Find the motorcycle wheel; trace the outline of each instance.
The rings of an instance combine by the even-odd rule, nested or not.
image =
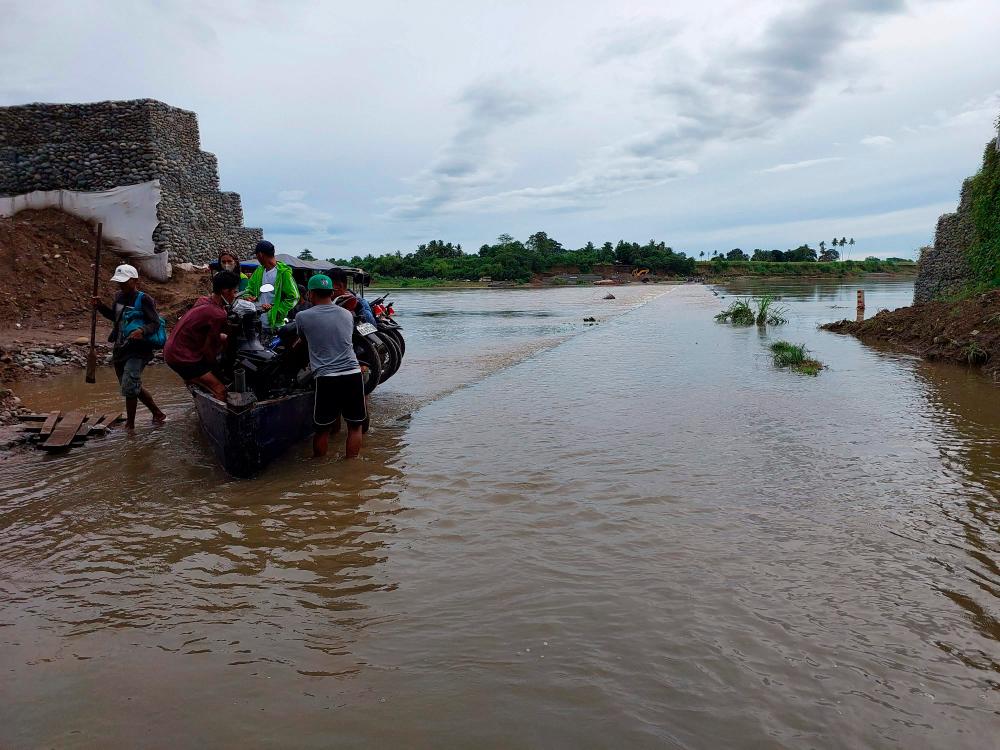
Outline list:
[[[400,360],[405,354],[405,341],[399,328],[389,328],[379,331],[389,335],[394,339],[400,352]]]
[[[363,336],[355,335],[353,341],[355,353],[362,368],[365,395],[370,394],[380,382],[382,374],[382,361],[378,351],[372,342]]]
[[[384,382],[393,376],[398,371],[401,364],[401,355],[397,344],[394,338],[383,331],[379,331],[379,335],[389,352],[389,365],[387,369],[383,371],[380,382]]]

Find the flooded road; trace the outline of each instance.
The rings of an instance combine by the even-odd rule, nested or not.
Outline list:
[[[231,482],[215,467],[184,392],[162,367],[150,379],[172,418],[164,429],[113,435],[59,458],[30,454],[0,463],[0,747],[680,747],[983,748],[996,746],[1000,701],[1000,410],[996,388],[970,372],[864,347],[855,340],[816,330],[816,323],[853,315],[854,285],[792,282],[775,286],[791,322],[765,332],[715,324],[712,317],[742,286],[618,288],[613,302],[593,288],[523,291],[399,292],[396,298],[409,345],[404,369],[375,394],[376,421],[360,462],[312,462],[304,445],[255,481]],[[97,392],[69,380],[19,391],[32,407],[117,403],[105,372]],[[778,337],[806,344],[829,368],[814,379],[774,369],[766,345]],[[869,312],[908,303],[913,287],[897,281],[865,281]]]

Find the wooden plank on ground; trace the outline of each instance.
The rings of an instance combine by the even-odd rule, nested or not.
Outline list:
[[[45,422],[49,418],[49,414],[28,413],[30,414],[23,414],[19,415],[18,419],[23,422]]]
[[[97,431],[104,431],[122,419],[123,417],[122,412],[111,412],[103,415],[93,425],[92,430]]]
[[[81,412],[70,412],[65,415],[42,445],[42,448],[49,450],[58,449],[69,447],[86,417],[85,413]]]
[[[49,435],[55,427],[58,420],[62,414],[61,412],[50,412],[46,418],[41,428],[40,435],[45,436]]]
[[[76,438],[86,438],[91,431],[98,418],[95,416],[87,415],[76,432]]]

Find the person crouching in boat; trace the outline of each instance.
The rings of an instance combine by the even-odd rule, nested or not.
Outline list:
[[[346,458],[358,457],[362,444],[362,426],[367,416],[362,373],[353,348],[354,318],[352,313],[332,303],[334,286],[329,276],[317,273],[308,280],[307,293],[312,306],[300,312],[282,331],[297,334],[306,340],[315,385],[313,449],[315,458],[327,454],[329,434],[342,415],[347,426]]]
[[[232,305],[237,295],[240,284],[239,275],[230,271],[220,271],[212,279],[213,294],[209,297],[202,297],[195,304],[180,320],[173,329],[164,348],[164,360],[189,385],[199,384],[210,391],[214,397],[223,402],[226,398],[226,387],[213,372],[218,356],[224,344],[226,336],[224,330],[227,320],[226,305]]]

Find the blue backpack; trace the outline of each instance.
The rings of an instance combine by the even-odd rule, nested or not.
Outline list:
[[[122,330],[121,337],[126,338],[135,330],[144,328],[146,323],[142,307],[142,301],[144,294],[141,290],[137,295],[133,305],[125,308],[123,312],[121,322]],[[167,337],[165,319],[160,315],[158,328],[152,335],[144,336],[145,340],[155,348],[161,348],[165,345]]]

